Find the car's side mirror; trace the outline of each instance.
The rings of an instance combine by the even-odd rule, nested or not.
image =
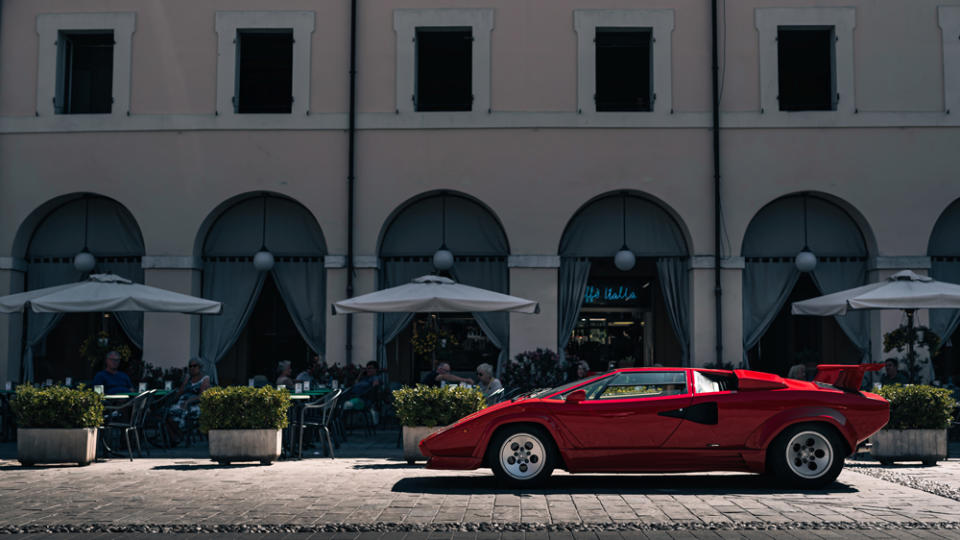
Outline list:
[[[567,395],[565,401],[568,403],[578,403],[586,400],[586,393],[584,389],[579,389],[571,392]]]

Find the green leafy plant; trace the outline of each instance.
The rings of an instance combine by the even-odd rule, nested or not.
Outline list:
[[[887,353],[895,350],[899,353],[904,353],[900,360],[906,365],[908,377],[911,382],[916,382],[922,365],[930,362],[930,358],[920,358],[917,348],[926,348],[932,357],[939,353],[940,337],[927,326],[905,324],[883,335],[883,351]]]
[[[30,385],[20,385],[17,389],[11,403],[18,427],[27,428],[88,428],[101,426],[103,421],[103,405],[101,396],[83,385],[75,389],[59,386],[41,388]]]
[[[876,392],[890,402],[890,420],[884,428],[889,429],[944,429],[949,427],[952,420],[954,409],[957,405],[949,389],[922,385],[885,385]]]
[[[518,388],[525,391],[537,388],[544,388],[556,386],[563,383],[566,379],[566,368],[560,361],[559,356],[551,350],[538,348],[534,351],[528,351],[520,353],[514,359],[504,364],[501,380],[504,388]]]
[[[423,385],[418,385],[414,387],[404,387],[393,392],[393,402],[401,425],[408,426],[425,426],[430,427],[448,425],[464,417],[474,413],[484,408],[485,402],[482,392],[476,388],[468,388],[456,386],[440,387],[434,387]]]
[[[199,420],[200,430],[205,433],[212,429],[282,429],[288,425],[287,412],[291,404],[290,394],[286,389],[278,390],[269,386],[258,388],[242,386],[232,386],[230,387],[213,387],[203,392],[200,397],[200,411]]]

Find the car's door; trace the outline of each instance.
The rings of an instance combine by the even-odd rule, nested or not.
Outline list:
[[[615,454],[624,455],[636,450],[657,448],[663,444],[682,421],[682,414],[672,413],[684,409],[692,399],[688,377],[688,370],[634,371],[618,373],[604,380],[601,386],[589,385],[586,400],[575,403],[559,401],[552,406],[554,418],[576,439],[578,449],[611,451]]]

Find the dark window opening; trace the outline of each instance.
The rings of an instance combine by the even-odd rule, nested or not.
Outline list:
[[[58,75],[58,114],[107,114],[111,112],[113,99],[112,92],[114,39],[112,31],[87,31],[83,32],[60,32],[58,40],[60,67]]]
[[[786,111],[835,110],[836,101],[834,55],[834,30],[830,28],[789,28],[779,27],[778,32],[778,55],[779,109]]]
[[[632,28],[597,28],[595,37],[596,53],[596,89],[595,102],[597,111],[652,111],[653,99],[651,69],[652,34],[650,29]]]
[[[452,27],[416,28],[416,80],[415,107],[417,111],[471,111],[473,102],[472,83],[472,32],[470,28]]]
[[[237,87],[235,103],[237,113],[291,113],[292,107],[293,30],[268,31],[264,30],[240,30],[237,35]]]

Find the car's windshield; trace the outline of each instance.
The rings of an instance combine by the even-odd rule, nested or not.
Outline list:
[[[596,376],[591,376],[558,386],[553,388],[539,389],[530,394],[529,397],[534,398],[544,398],[555,394],[557,395],[550,399],[562,399],[564,395],[570,390],[579,386],[592,379],[596,378]],[[604,377],[596,381],[598,382],[607,378]]]

